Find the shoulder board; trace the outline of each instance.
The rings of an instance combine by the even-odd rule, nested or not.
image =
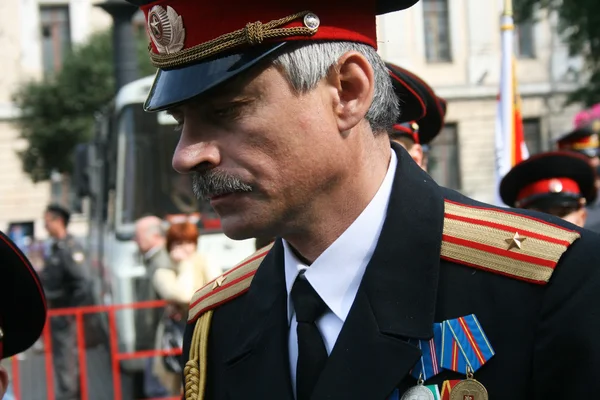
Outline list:
[[[274,244],[270,244],[256,252],[226,272],[197,291],[192,298],[189,309],[188,319],[188,323],[192,323],[196,321],[198,317],[207,311],[215,308],[245,293],[249,288],[257,269]]]
[[[441,258],[461,264],[541,285],[548,283],[560,258],[572,243],[581,236],[578,232],[531,217],[500,209],[485,208],[466,205],[445,200],[445,214],[441,252]]]

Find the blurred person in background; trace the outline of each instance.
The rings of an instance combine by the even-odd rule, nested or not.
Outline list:
[[[146,271],[146,279],[137,280],[135,284],[135,290],[138,301],[154,301],[160,298],[154,288],[152,281],[155,271],[161,268],[171,268],[171,261],[166,248],[166,233],[161,219],[155,216],[146,216],[136,221],[134,239],[142,256]],[[155,348],[157,328],[163,312],[162,308],[137,309],[136,316],[136,350],[149,350]],[[153,398],[166,397],[170,392],[163,386],[153,372],[154,358],[147,358],[144,374],[144,392],[146,397]]]
[[[70,219],[70,212],[65,208],[59,205],[52,204],[47,207],[44,216],[45,227],[51,239],[50,248],[44,262],[44,268],[40,273],[40,277],[50,309],[76,307],[89,304],[91,293],[91,283],[85,263],[85,257],[82,246],[69,234],[67,229]],[[74,316],[53,316],[50,320],[52,339],[52,352],[56,381],[56,400],[62,400],[80,399],[79,374],[77,351],[76,326]]]
[[[572,152],[548,152],[535,155],[514,166],[501,181],[500,192],[502,199],[508,206],[539,211],[559,217],[580,227],[585,226],[587,215],[586,205],[594,202],[597,195],[595,184],[596,175],[594,169],[583,155]]]
[[[220,270],[208,264],[204,256],[197,251],[199,235],[198,227],[190,222],[172,224],[166,234],[166,248],[172,263],[168,268],[160,267],[156,269],[152,277],[153,286],[159,297],[169,303],[164,316],[158,326],[156,348],[170,350],[181,348],[189,304],[196,290],[222,274]],[[181,393],[181,373],[179,357],[166,356],[164,357],[155,357],[153,372],[173,396]]]
[[[419,77],[413,73],[392,63],[386,62],[386,67],[388,68],[396,96],[402,105],[402,112],[396,122],[388,133],[392,141],[401,145],[407,150],[411,157],[424,171],[428,171],[428,152],[430,148],[430,144],[441,132],[444,125],[447,108],[446,100],[437,96],[431,87]]]
[[[558,149],[562,151],[566,151],[579,154],[586,157],[592,167],[596,172],[596,178],[595,183],[596,191],[600,190],[600,174],[597,173],[600,171],[600,140],[598,134],[600,130],[600,120],[593,121],[589,120],[587,124],[582,125],[578,127],[557,139],[556,144]],[[600,234],[600,202],[597,200],[587,203],[586,223],[585,227]]]

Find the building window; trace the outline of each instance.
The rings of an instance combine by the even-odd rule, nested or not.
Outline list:
[[[428,172],[439,185],[460,191],[461,186],[459,145],[458,132],[458,125],[455,123],[446,123],[441,133],[431,142],[428,154]]]
[[[71,49],[71,37],[70,30],[69,9],[68,5],[58,6],[40,6],[41,39],[43,67],[44,73],[47,76],[60,70],[65,57]]]
[[[450,30],[448,4],[448,0],[423,0],[424,31],[426,56],[427,62],[451,62],[451,51]]]
[[[534,30],[534,25],[533,21],[523,21],[515,26],[514,43],[514,53],[520,58],[535,58]]]
[[[528,151],[530,155],[538,153],[542,151],[542,136],[540,118],[529,118],[527,119],[523,119],[523,132]]]

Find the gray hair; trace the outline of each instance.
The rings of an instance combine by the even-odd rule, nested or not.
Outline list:
[[[329,41],[305,43],[294,44],[273,59],[274,65],[281,70],[294,90],[299,93],[305,93],[315,88],[337,62],[342,55],[350,51],[357,51],[364,55],[374,70],[374,78],[375,84],[373,101],[365,117],[375,134],[388,132],[397,119],[400,113],[397,96],[395,95],[387,67],[374,48],[364,44],[342,41],[337,42]]]

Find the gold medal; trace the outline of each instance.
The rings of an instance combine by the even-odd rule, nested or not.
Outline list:
[[[485,386],[473,378],[473,374],[469,371],[467,374],[467,379],[459,382],[451,389],[450,396],[450,400],[488,400],[488,394]]]

